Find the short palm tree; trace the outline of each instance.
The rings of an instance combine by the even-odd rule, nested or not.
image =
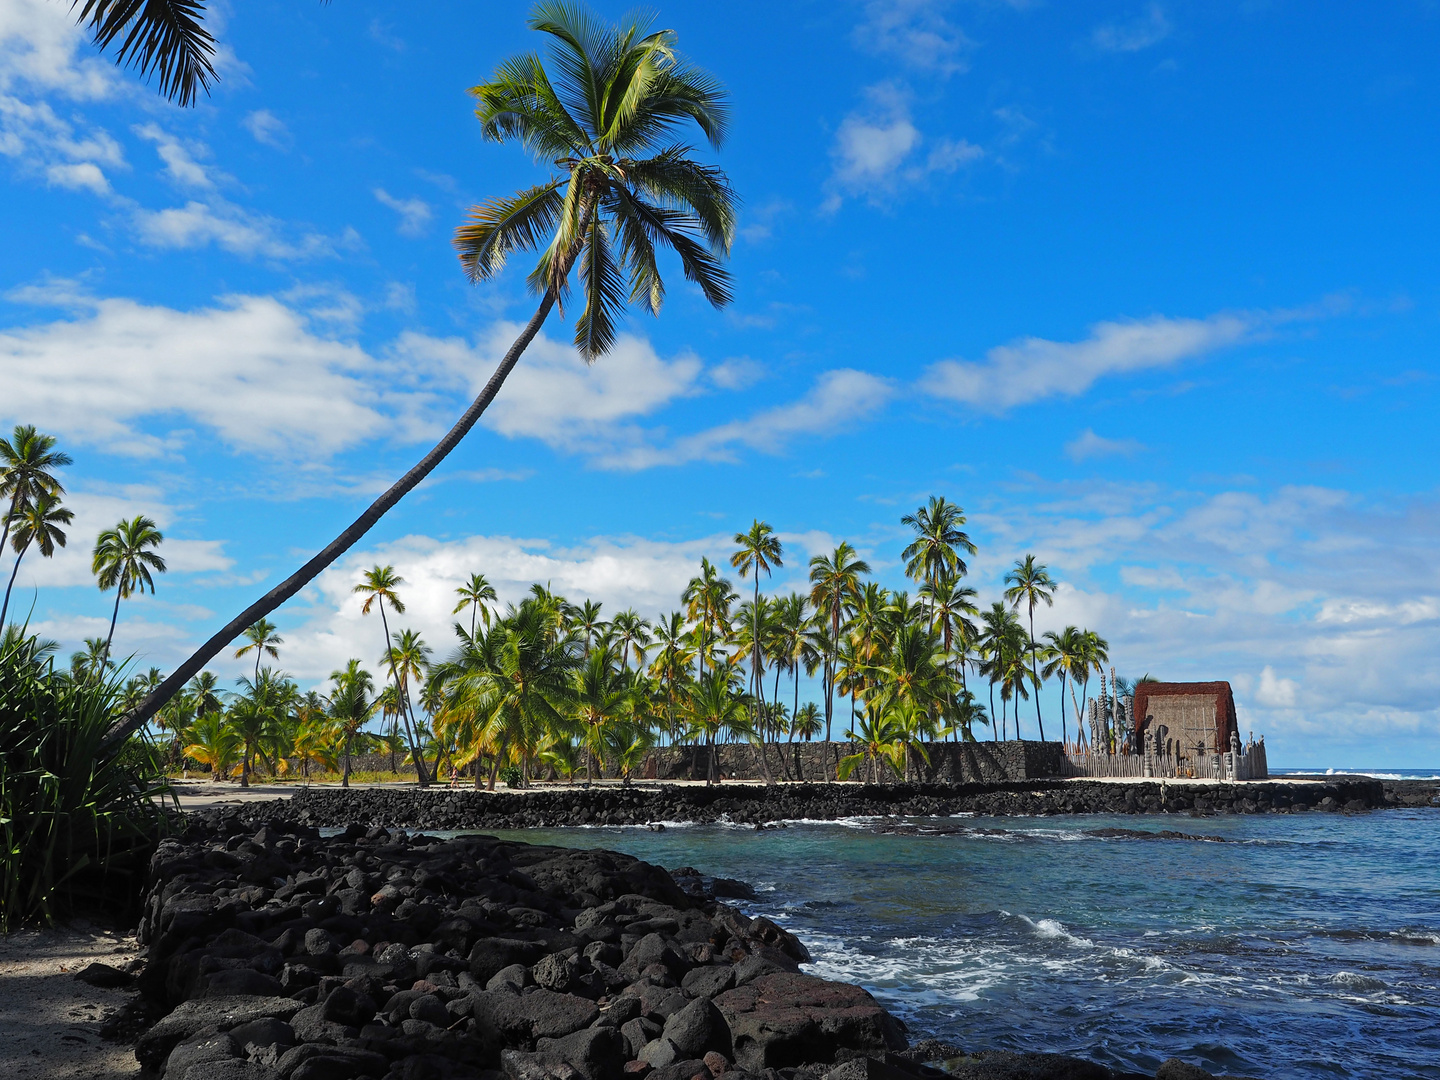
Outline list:
[[[858,766],[865,766],[868,782],[877,782],[880,777],[879,766],[882,761],[898,774],[904,767],[906,744],[894,715],[874,716],[868,708],[857,726],[846,732],[847,737],[859,745],[857,751],[841,759],[837,769],[837,779],[848,780]]]
[[[342,787],[348,788],[356,737],[373,713],[376,703],[370,696],[373,689],[373,677],[364,669],[360,660],[351,658],[344,669],[333,671],[330,677],[335,686],[329,697],[329,716],[336,725],[341,740],[343,762]],[[417,756],[417,762],[423,769],[423,760]]]
[[[1010,587],[1004,593],[1005,599],[1017,608],[1024,602],[1029,614],[1029,644],[1031,676],[1036,689],[1035,700],[1040,739],[1044,741],[1043,720],[1041,716],[1039,687],[1040,681],[1036,654],[1038,646],[1034,636],[1034,610],[1037,604],[1043,602],[1047,607],[1053,605],[1053,595],[1056,583],[1050,576],[1045,565],[1037,562],[1033,554],[1027,554],[1023,560],[1017,560],[1011,571],[1007,573],[1005,581]]]
[[[498,142],[513,141],[559,173],[512,196],[494,199],[475,208],[454,237],[462,268],[472,282],[493,279],[516,252],[539,250],[539,257],[527,281],[540,298],[536,310],[476,398],[440,442],[317,555],[205,642],[106,737],[112,743],[139,729],[185,682],[250,624],[274,611],[350,548],[392,507],[436,468],[475,425],[556,306],[563,307],[577,265],[581,300],[573,340],[585,361],[595,361],[613,345],[622,312],[630,302],[656,314],[666,294],[656,255],[666,248],[677,256],[685,275],[716,308],[732,299],[725,265],[735,230],[736,199],[726,175],[677,138],[679,129],[693,122],[714,149],[722,144],[728,121],[728,98],[720,82],[679,55],[673,31],[650,31],[642,20],[611,26],[577,5],[555,2],[537,5],[528,25],[550,41],[549,61],[528,53],[503,62],[489,81],[473,88],[482,137]]]
[[[35,545],[43,558],[52,558],[57,547],[65,547],[67,537],[61,526],[69,526],[73,520],[73,513],[60,505],[58,498],[42,491],[25,504],[13,524],[10,541],[16,553],[15,561],[0,609],[0,627],[7,626],[6,620],[11,594],[21,561],[31,546]]]
[[[163,536],[152,519],[142,515],[120,521],[113,529],[105,530],[99,535],[92,554],[92,572],[96,575],[100,591],[117,590],[109,632],[105,640],[104,659],[108,659],[117,621],[120,601],[137,592],[154,591],[152,572],[163,573],[166,569],[166,561],[153,550],[163,542]],[[145,699],[153,702],[159,689]]]
[[[239,758],[242,749],[240,737],[230,726],[219,711],[204,713],[187,729],[188,743],[182,751],[185,757],[211,769],[213,778],[219,779],[229,775]]]
[[[278,660],[279,654],[277,646],[283,643],[283,639],[276,632],[277,626],[262,618],[247,628],[242,637],[248,643],[235,651],[235,658],[241,658],[251,652],[255,652],[255,680],[258,681],[261,660],[266,655]]]
[[[455,592],[460,598],[453,610],[452,614],[460,614],[467,606],[471,609],[470,636],[474,637],[477,627],[476,621],[477,613],[487,630],[491,624],[491,613],[488,605],[496,603],[498,599],[495,589],[482,573],[473,573],[465,584],[456,588]]]
[[[707,749],[707,786],[719,780],[716,757],[716,743],[719,736],[738,727],[744,728],[747,723],[747,709],[743,696],[739,693],[733,669],[720,664],[709,671],[693,685],[687,704],[687,719],[695,736],[704,738]]]

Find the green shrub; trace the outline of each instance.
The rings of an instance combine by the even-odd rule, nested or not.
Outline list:
[[[518,766],[510,765],[501,769],[499,775],[508,788],[518,788],[522,786],[523,782],[523,774],[522,769]]]
[[[48,921],[76,910],[102,908],[116,915],[134,904],[150,852],[169,821],[164,797],[169,791],[159,774],[157,749],[140,737],[102,751],[103,737],[121,708],[122,688],[119,673],[106,680],[74,680],[57,669],[34,638],[11,632],[0,641],[0,932],[34,919]]]

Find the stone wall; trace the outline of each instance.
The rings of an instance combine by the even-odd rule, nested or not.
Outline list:
[[[925,783],[996,783],[1061,776],[1062,747],[1060,743],[1012,740],[1003,742],[931,743],[925,745],[928,762],[915,755],[912,765]],[[711,751],[715,753],[717,774],[721,779],[763,780],[758,749],[748,744],[722,744],[715,747],[671,746],[654,751],[638,774],[646,779],[677,780],[706,779]],[[773,779],[817,781],[834,778],[839,761],[855,751],[849,742],[770,743],[766,753]],[[882,765],[883,779],[892,782],[901,778]],[[858,782],[861,770],[853,775]]]

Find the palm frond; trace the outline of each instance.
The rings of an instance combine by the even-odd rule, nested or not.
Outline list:
[[[647,231],[652,242],[659,242],[671,248],[680,258],[686,278],[699,286],[709,302],[717,308],[729,303],[733,296],[728,272],[718,257],[691,233],[698,232],[696,218],[681,211],[649,204],[627,192],[623,198],[627,212]]]
[[[608,135],[611,152],[623,155],[636,155],[651,148],[686,120],[692,120],[700,127],[713,149],[721,148],[728,131],[729,119],[728,99],[723,84],[708,73],[682,62],[658,73],[651,85],[643,109],[637,109],[623,126],[619,126]]]
[[[606,227],[595,214],[587,229],[586,242],[581,257],[580,274],[586,305],[576,325],[575,344],[582,357],[589,362],[608,351],[615,341],[617,315],[626,303],[625,280],[615,259]]]
[[[592,139],[599,132],[604,111],[603,71],[597,69],[596,60],[601,61],[600,68],[613,51],[614,41],[604,24],[583,6],[558,0],[548,0],[537,5],[529,21],[531,29],[552,35],[556,40],[550,51],[552,60],[560,73],[559,96],[569,112],[577,117]]]
[[[97,48],[103,51],[120,39],[115,58],[118,65],[135,67],[142,79],[157,73],[159,93],[183,106],[194,105],[198,91],[209,92],[210,84],[218,79],[213,66],[215,41],[203,25],[205,5],[201,0],[85,0],[78,22],[87,24]],[[72,0],[72,11],[81,1]]]
[[[559,220],[564,201],[560,188],[562,181],[557,179],[525,190],[513,196],[495,199],[471,208],[468,223],[457,228],[453,241],[464,270],[471,281],[484,280],[501,271],[510,253],[519,250],[532,250],[541,244]]]
[[[736,223],[738,198],[722,169],[697,162],[688,156],[694,151],[688,146],[676,145],[665,148],[653,157],[637,161],[626,160],[621,163],[630,184],[640,193],[664,206],[687,211],[698,219],[709,242],[716,251],[728,253],[732,244]]]
[[[479,101],[475,111],[481,123],[483,137],[493,141],[518,140],[539,159],[553,159],[585,154],[591,139],[569,112],[554,90],[538,56],[527,54],[512,58],[499,67],[490,81],[471,88],[469,93]]]

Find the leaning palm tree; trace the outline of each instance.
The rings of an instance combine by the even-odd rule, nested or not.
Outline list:
[[[163,573],[166,569],[165,560],[151,549],[158,547],[163,540],[163,536],[152,519],[141,514],[131,519],[120,521],[115,528],[103,531],[98,538],[92,554],[92,569],[101,591],[116,590],[116,597],[109,632],[105,640],[104,661],[108,659],[117,621],[120,601],[138,591],[142,594],[147,587],[153,596],[154,583],[151,571]],[[144,701],[153,701],[159,693],[158,687]],[[176,677],[172,674],[166,684]]]
[[[279,654],[277,646],[283,643],[283,638],[276,634],[277,626],[262,618],[247,628],[243,635],[247,644],[236,650],[234,656],[238,659],[253,651],[255,655],[255,680],[258,681],[261,659],[266,655],[278,660]]]
[[[473,88],[483,137],[497,142],[516,141],[537,159],[564,171],[535,186],[477,207],[454,237],[462,267],[473,282],[492,279],[515,252],[539,250],[540,256],[527,281],[540,298],[535,312],[474,401],[441,441],[320,553],[244,611],[181,663],[164,683],[106,736],[110,743],[141,727],[166,700],[247,626],[276,609],[356,543],[391,508],[440,464],[478,421],[550,314],[569,295],[571,271],[577,266],[582,298],[573,339],[582,358],[593,362],[613,345],[621,313],[629,302],[657,313],[666,294],[656,255],[665,248],[677,255],[686,276],[716,308],[731,301],[729,277],[724,265],[735,230],[736,198],[724,172],[697,159],[694,150],[676,138],[679,127],[694,122],[714,149],[722,144],[728,120],[728,98],[720,82],[679,55],[672,31],[648,32],[643,20],[615,27],[568,3],[537,5],[528,25],[550,39],[549,62],[531,53],[505,61],[489,81]]]
[[[1042,602],[1047,606],[1052,606],[1056,582],[1049,576],[1047,566],[1037,562],[1033,554],[1027,554],[1024,560],[1017,560],[1012,570],[1007,573],[1005,581],[1010,587],[1004,593],[1005,598],[1013,607],[1018,608],[1022,601],[1027,605],[1029,619],[1029,646],[1032,680],[1036,689],[1035,700],[1037,719],[1041,741],[1045,740],[1040,705],[1040,681],[1037,662],[1037,643],[1034,636],[1034,610],[1037,604]]]
[[[362,609],[362,615],[369,615],[372,606],[378,605],[387,647],[382,662],[388,660],[406,727],[406,734],[417,769],[418,784],[423,788],[428,786],[429,780],[413,727],[413,718],[405,711],[405,702],[394,654],[390,647],[391,638],[386,613],[386,603],[398,614],[405,613],[405,607],[398,594],[398,590],[405,582],[392,565],[381,566],[377,564],[365,573],[361,582],[354,586],[352,592],[366,596]]]
[[[25,504],[14,524],[11,542],[16,554],[15,560],[0,609],[0,628],[5,626],[11,594],[21,561],[31,546],[35,545],[43,558],[53,558],[57,546],[65,547],[67,538],[61,527],[71,525],[74,513],[60,505],[58,498],[42,491]]]

